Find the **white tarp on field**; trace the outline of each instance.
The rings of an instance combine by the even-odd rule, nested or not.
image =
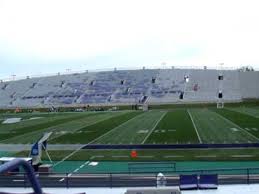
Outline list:
[[[5,119],[2,123],[3,124],[9,124],[16,123],[20,122],[22,118],[9,118]]]

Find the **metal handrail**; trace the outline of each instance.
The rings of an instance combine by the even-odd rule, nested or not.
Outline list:
[[[42,191],[40,184],[38,180],[35,176],[35,174],[34,170],[30,164],[24,160],[22,159],[15,159],[2,165],[0,165],[0,174],[3,173],[7,173],[5,172],[11,171],[15,169],[20,166],[22,166],[26,173],[28,178],[31,183],[32,187],[34,191],[34,193],[39,194],[43,194]]]

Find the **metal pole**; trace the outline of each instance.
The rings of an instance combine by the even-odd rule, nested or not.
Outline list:
[[[11,171],[18,167],[18,166],[22,166],[24,169],[26,173],[27,171],[27,176],[29,180],[30,181],[33,188],[34,192],[38,194],[42,194],[42,190],[38,180],[35,176],[34,170],[30,164],[24,160],[20,159],[15,159],[11,161],[0,166],[0,174],[6,172]]]
[[[67,172],[66,174],[66,187],[68,190],[69,186],[69,179],[68,181],[69,177]]]
[[[249,170],[250,169],[247,169],[247,184],[250,184],[250,178],[249,173],[250,175]]]
[[[112,174],[110,172],[110,188],[114,187],[113,186],[112,181],[113,181],[112,178]]]

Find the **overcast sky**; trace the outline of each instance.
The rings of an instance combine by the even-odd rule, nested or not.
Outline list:
[[[0,0],[0,77],[7,77],[13,74],[22,75],[42,74],[63,71],[67,69],[78,70],[111,68],[116,67],[125,67],[160,66],[164,61],[167,66],[216,66],[220,63],[224,63],[224,66],[238,67],[242,65],[251,65],[259,69],[259,5],[258,0],[251,1],[247,0],[240,1],[236,0],[170,0],[166,1],[160,0],[69,0]]]

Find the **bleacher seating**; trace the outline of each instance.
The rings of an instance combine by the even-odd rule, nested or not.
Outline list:
[[[13,107],[38,107],[63,106],[67,106],[91,104],[105,104],[109,105],[120,104],[126,104],[147,103],[151,104],[172,103],[201,102],[217,102],[218,98],[219,86],[218,74],[223,74],[223,80],[221,80],[223,87],[223,101],[230,102],[240,101],[244,98],[259,98],[259,88],[257,84],[259,81],[259,72],[240,72],[233,70],[217,71],[217,70],[173,69],[141,69],[143,70],[112,71],[63,75],[52,76],[50,77],[30,78],[22,80],[5,82],[0,82],[0,107],[4,108]],[[189,78],[187,83],[185,77]]]

